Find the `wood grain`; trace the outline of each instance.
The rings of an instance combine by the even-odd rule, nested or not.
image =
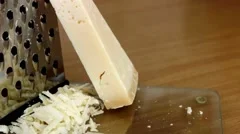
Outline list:
[[[221,0],[95,0],[96,3],[100,10],[127,53],[132,60],[140,74],[140,85],[149,85],[175,87],[202,88],[213,89],[219,92],[221,98],[224,133],[229,134],[233,134],[240,133],[240,41],[240,21],[239,17],[240,7],[240,2],[236,0],[225,1]],[[89,81],[87,76],[78,58],[71,45],[67,41],[62,44],[63,50],[65,69],[67,78],[72,81]]]

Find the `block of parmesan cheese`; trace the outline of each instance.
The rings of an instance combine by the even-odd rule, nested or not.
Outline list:
[[[58,18],[81,61],[100,98],[102,99],[107,109],[114,109],[132,104],[135,97],[138,83],[138,73],[135,68],[131,61],[121,46],[119,42],[109,27],[98,9],[92,0],[50,0],[54,8]]]

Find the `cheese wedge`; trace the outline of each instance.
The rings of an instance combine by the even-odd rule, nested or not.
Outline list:
[[[50,0],[54,8],[58,18],[70,40],[82,63],[99,96],[103,101],[107,109],[114,109],[132,104],[136,94],[138,82],[138,73],[133,65],[131,61],[121,46],[119,42],[115,36],[92,0]]]

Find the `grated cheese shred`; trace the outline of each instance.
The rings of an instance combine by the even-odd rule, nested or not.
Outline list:
[[[82,89],[87,87],[89,85],[87,84],[76,87],[66,86],[59,88],[57,94],[51,94],[50,92],[46,91],[39,95],[39,96],[43,103],[38,103],[30,107],[25,110],[23,115],[15,122],[7,128],[3,126],[5,133],[9,129],[10,133],[23,134],[72,134],[97,133],[98,133],[98,129],[96,128],[100,125],[94,122],[92,118],[100,114],[103,114],[103,105],[101,101],[94,97],[86,93]]]

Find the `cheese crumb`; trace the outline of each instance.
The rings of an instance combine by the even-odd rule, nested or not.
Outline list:
[[[148,125],[147,128],[151,128],[151,125]]]
[[[170,126],[173,126],[173,123],[171,123]]]
[[[199,114],[202,115],[203,115],[203,111],[199,111]]]
[[[184,106],[180,105],[179,104],[179,108],[182,108]]]
[[[190,107],[185,108],[187,109],[187,114],[191,115],[192,113],[192,108]]]

